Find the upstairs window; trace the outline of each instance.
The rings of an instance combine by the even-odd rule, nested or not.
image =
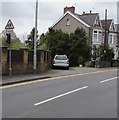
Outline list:
[[[97,31],[94,31],[93,36],[93,41],[96,42],[97,40]]]
[[[109,35],[109,44],[113,44],[113,36],[111,35]]]
[[[96,29],[93,33],[93,40],[94,42],[98,42],[102,43],[102,31],[98,31],[100,30],[96,31]]]
[[[101,42],[102,42],[102,32],[100,30],[98,33],[98,41]]]
[[[67,21],[66,26],[70,26],[70,20],[68,18],[67,20],[66,23]]]

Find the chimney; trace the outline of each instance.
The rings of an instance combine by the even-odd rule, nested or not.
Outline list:
[[[64,14],[68,11],[74,14],[75,12],[75,7],[71,6],[73,7],[65,7],[64,10]]]

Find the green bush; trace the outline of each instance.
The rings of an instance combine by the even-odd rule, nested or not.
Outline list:
[[[83,65],[85,60],[83,56],[79,56],[78,59],[79,66],[80,64]]]
[[[88,61],[83,64],[87,67],[92,67],[92,61]]]

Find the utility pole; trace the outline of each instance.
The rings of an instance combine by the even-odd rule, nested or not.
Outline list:
[[[108,43],[107,38],[107,8],[105,11],[105,27],[104,40],[104,47],[106,48]]]
[[[34,54],[33,59],[34,57],[33,61],[34,59],[33,63],[33,67],[35,73],[36,72],[37,58],[36,52],[36,48],[37,36],[37,21],[38,7],[38,0],[36,0],[36,5],[35,18],[35,29],[34,42]]]

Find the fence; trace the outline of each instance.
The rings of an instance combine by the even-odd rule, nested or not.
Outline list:
[[[33,72],[33,51],[29,51],[28,49],[22,49],[18,50],[12,50],[11,53],[12,68],[12,72],[13,74],[16,73],[29,73]],[[51,52],[49,51],[41,50],[37,50],[37,70],[35,71],[39,72],[44,71],[50,67],[51,65]],[[9,72],[9,51],[7,47],[4,47],[0,48],[1,59],[0,63],[2,64],[2,74],[8,74]]]

